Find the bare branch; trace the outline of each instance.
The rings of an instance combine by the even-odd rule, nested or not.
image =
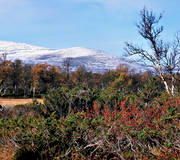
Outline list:
[[[147,67],[153,68],[159,75],[165,86],[167,93],[174,95],[174,87],[175,81],[174,74],[179,71],[180,67],[180,37],[178,33],[175,37],[175,41],[171,44],[169,43],[165,43],[162,39],[161,41],[160,36],[163,30],[163,26],[159,26],[159,22],[162,17],[162,13],[158,16],[156,16],[152,11],[148,11],[145,7],[140,13],[140,22],[136,25],[139,33],[143,38],[149,42],[150,46],[150,50],[147,51],[140,47],[136,45],[136,46],[130,43],[126,42],[126,46],[125,51],[128,56],[132,57],[135,61],[140,63]],[[167,83],[166,74],[167,76],[167,74],[171,76],[171,84]]]

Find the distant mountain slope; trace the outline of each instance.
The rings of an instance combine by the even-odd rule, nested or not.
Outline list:
[[[143,70],[142,66],[138,65],[134,63],[129,63],[128,60],[119,56],[114,55],[106,53],[104,51],[87,48],[81,47],[76,47],[65,49],[55,50],[42,47],[39,47],[26,44],[22,43],[8,42],[4,41],[0,41],[0,53],[4,52],[8,53],[7,59],[10,60],[20,59],[25,63],[35,64],[48,62],[48,64],[62,66],[63,63],[65,59],[70,58],[71,58],[71,71],[72,71],[76,70],[79,66],[83,66],[88,70],[94,72],[103,72],[107,70],[114,70],[120,63],[124,63],[128,64],[132,67],[136,68],[138,70]]]

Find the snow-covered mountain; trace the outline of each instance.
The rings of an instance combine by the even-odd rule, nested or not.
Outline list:
[[[120,63],[124,63],[128,64],[132,67],[136,68],[138,70],[142,70],[144,69],[140,66],[134,63],[129,63],[127,59],[114,55],[107,53],[104,52],[104,51],[87,48],[81,47],[76,47],[65,49],[56,50],[47,48],[34,46],[22,43],[8,42],[4,41],[0,41],[0,53],[7,53],[7,59],[10,60],[20,59],[21,60],[25,63],[35,64],[42,63],[49,63],[47,64],[62,66],[65,59],[70,58],[70,67],[71,71],[72,71],[76,70],[79,66],[83,66],[88,70],[94,72],[103,72],[109,70],[114,70]]]

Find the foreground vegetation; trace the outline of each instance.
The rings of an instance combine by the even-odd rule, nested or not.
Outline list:
[[[25,159],[46,160],[55,159],[127,159],[168,159],[178,159],[180,155],[180,98],[172,98],[157,105],[141,105],[135,102],[131,96],[127,97],[121,102],[117,101],[114,105],[103,105],[102,101],[98,101],[98,98],[93,104],[83,108],[85,100],[81,99],[72,99],[71,107],[67,104],[62,104],[68,108],[63,108],[61,103],[57,103],[59,99],[62,103],[66,103],[61,100],[64,95],[64,89],[60,88],[52,91],[44,98],[44,104],[41,104],[36,101],[28,105],[18,105],[14,107],[3,111],[0,116],[0,147],[2,151],[0,157],[5,149],[9,152],[5,155],[18,160]],[[79,104],[79,107],[76,106],[72,104]]]

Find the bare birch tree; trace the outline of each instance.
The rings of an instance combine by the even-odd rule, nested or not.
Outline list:
[[[162,16],[162,14],[158,15],[158,16],[152,12],[154,11],[149,11],[145,8],[140,11],[140,22],[136,25],[139,33],[141,37],[147,41],[149,45],[149,49],[143,49],[143,48],[133,44],[126,42],[126,46],[125,50],[128,56],[130,56],[136,61],[142,64],[147,67],[152,68],[153,68],[160,77],[162,81],[163,82],[167,93],[172,95],[176,94],[174,93],[175,83],[175,74],[179,71],[180,65],[180,37],[178,34],[175,36],[175,40],[171,43],[167,42],[164,42],[161,38],[161,34],[163,31],[163,26],[159,25],[159,21],[161,20]],[[169,81],[168,76],[171,80]]]

